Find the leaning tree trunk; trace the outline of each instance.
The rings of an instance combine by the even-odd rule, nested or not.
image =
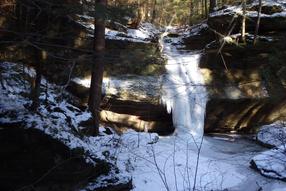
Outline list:
[[[257,41],[257,37],[259,29],[261,16],[262,4],[262,0],[259,0],[259,5],[257,19],[255,31],[254,35],[254,39],[253,44],[255,45]]]
[[[93,121],[93,128],[90,128],[89,133],[93,135],[98,135],[99,131],[100,115],[100,107],[102,92],[102,83],[104,68],[104,63],[105,41],[105,11],[102,11],[102,10],[106,8],[107,2],[107,0],[96,0],[96,5],[103,13],[104,14],[98,15],[98,13],[95,19],[94,41],[95,61],[93,64],[91,82],[89,97],[89,108],[92,113]]]

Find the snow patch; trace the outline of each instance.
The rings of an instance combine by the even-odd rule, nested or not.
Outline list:
[[[103,80],[103,92],[107,95],[115,95],[119,96],[124,99],[123,95],[128,96],[125,98],[129,98],[128,95],[141,99],[159,98],[160,90],[160,85],[162,81],[161,77],[147,76],[124,76],[120,77],[104,77]],[[90,77],[86,78],[76,78],[72,79],[72,81],[78,84],[87,88],[91,87],[90,86]]]
[[[115,30],[110,29],[106,27],[105,30],[105,35],[107,39],[114,40],[119,40],[132,42],[145,43],[149,43],[156,40],[160,32],[155,26],[150,23],[141,23],[138,28],[139,29],[127,29],[127,32],[123,32]],[[94,32],[94,24],[89,20],[93,20],[93,18],[86,15],[78,15],[80,19],[76,21],[78,23],[84,27],[86,28],[86,29],[89,33],[88,35],[92,37]]]

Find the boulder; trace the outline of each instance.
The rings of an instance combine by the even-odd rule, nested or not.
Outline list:
[[[208,44],[213,41],[214,37],[214,34],[210,29],[206,23],[200,23],[200,24],[192,26],[191,26],[189,30],[188,28],[189,34],[184,35],[183,39],[183,43],[188,50],[196,50],[205,48],[205,45]]]
[[[286,181],[286,154],[285,145],[260,153],[262,154],[257,155],[252,159],[250,163],[252,168],[259,171],[262,175],[271,178],[278,179],[284,181]]]
[[[285,144],[286,138],[286,122],[281,121],[277,121],[277,122],[270,124],[262,126],[259,130],[257,134],[256,139],[259,143],[267,147],[273,148],[274,147],[278,147]]]
[[[285,121],[277,121],[277,122],[262,126],[259,130],[256,137],[258,142],[264,146],[268,147],[273,149],[265,151],[257,155],[252,159],[250,163],[252,168],[258,171],[264,176],[281,180],[286,181],[286,130]]]

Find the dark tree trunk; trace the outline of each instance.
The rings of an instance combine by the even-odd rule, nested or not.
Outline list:
[[[205,14],[205,18],[208,18],[208,0],[205,0],[204,2]]]
[[[40,55],[40,50],[37,50],[35,47],[34,53],[35,51],[35,56],[36,72],[36,76],[33,82],[32,81],[31,97],[32,101],[31,110],[36,111],[38,108],[40,104],[40,100],[39,99],[41,90],[40,90],[42,74],[42,69]]]
[[[210,0],[209,12],[211,13],[215,11],[214,10],[217,5],[217,0]]]
[[[92,113],[93,121],[93,128],[91,128],[89,133],[93,135],[98,135],[99,131],[100,115],[100,107],[102,92],[102,83],[104,68],[104,63],[105,41],[105,13],[102,15],[97,16],[95,20],[94,43],[95,59],[95,63],[93,63],[91,82],[89,98],[89,108]],[[96,4],[101,8],[105,9],[107,4],[107,0],[96,0]]]
[[[192,1],[194,0],[190,0],[190,12],[189,17],[190,15],[189,21],[189,25],[192,26],[193,24],[193,10],[194,12],[193,2]]]
[[[154,22],[156,18],[156,8],[157,0],[154,0],[152,14],[151,23],[155,23]]]
[[[259,5],[257,19],[255,31],[254,35],[254,39],[253,44],[255,45],[257,41],[257,37],[259,29],[260,23],[261,14],[262,6],[262,0],[259,0]]]

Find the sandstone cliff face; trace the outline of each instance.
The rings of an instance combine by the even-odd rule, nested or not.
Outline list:
[[[247,132],[254,132],[256,128],[262,125],[285,119],[286,114],[285,107],[286,94],[285,83],[285,65],[286,51],[285,40],[286,32],[285,23],[286,19],[285,4],[280,2],[271,4],[267,1],[262,8],[262,15],[260,29],[259,42],[253,47],[253,33],[255,26],[256,16],[257,4],[252,4],[248,6],[247,16],[251,18],[247,22],[247,30],[250,34],[247,35],[245,44],[238,42],[239,34],[234,34],[239,31],[241,19],[239,15],[242,7],[230,7],[214,13],[209,18],[208,23],[210,30],[218,32],[222,34],[226,34],[233,21],[232,19],[236,17],[236,27],[232,33],[228,36],[223,38],[219,35],[220,42],[216,41],[208,44],[205,49],[205,57],[200,66],[202,69],[210,97],[206,111],[205,128],[206,132],[211,132],[215,131],[224,132],[234,131]],[[220,52],[218,51],[223,47]]]
[[[286,19],[285,21],[286,11],[285,5],[282,1],[276,0],[272,0],[263,2],[261,15],[260,32],[267,32],[275,30],[280,30],[282,31],[286,29]],[[217,11],[211,14],[208,20],[208,24],[212,30],[214,30],[223,34],[227,34],[228,31],[233,23],[236,23],[236,27],[234,28],[234,32],[238,32],[240,29],[240,25],[242,18],[242,6],[230,6],[232,7],[227,7]],[[246,14],[247,18],[246,23],[247,31],[254,31],[255,29],[257,14],[258,6],[258,2],[254,0],[254,3],[247,5],[247,12]]]

